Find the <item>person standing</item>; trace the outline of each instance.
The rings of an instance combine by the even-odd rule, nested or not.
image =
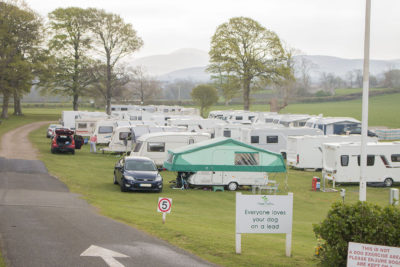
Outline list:
[[[96,147],[97,139],[97,135],[95,134],[93,135],[92,135],[89,141],[90,141],[90,152],[95,153],[96,153]]]

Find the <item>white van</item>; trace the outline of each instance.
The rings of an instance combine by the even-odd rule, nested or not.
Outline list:
[[[323,145],[323,169],[322,174],[324,178],[332,180],[339,183],[358,183],[360,179],[360,143],[329,143]],[[377,142],[375,143],[368,143],[367,148],[367,162],[366,181],[371,183],[384,183],[384,185],[389,187],[395,182],[400,182],[400,142],[382,143]]]
[[[211,135],[207,133],[181,132],[161,132],[157,133],[153,133],[145,134],[137,139],[137,143],[134,149],[131,153],[132,156],[143,156],[148,157],[154,160],[157,165],[162,166],[168,154],[168,150],[207,140],[211,138]]]
[[[239,186],[243,186],[262,185],[266,185],[268,182],[268,176],[266,172],[228,172],[218,171],[214,172],[210,171],[199,171],[190,175],[187,180],[188,184],[194,186],[208,186],[217,185],[226,186],[231,191],[235,191]]]
[[[323,166],[322,161],[322,145],[325,143],[350,142],[361,142],[361,135],[321,135],[313,136],[307,135],[305,136],[289,136],[287,142],[287,165],[297,169],[322,169]],[[377,142],[378,138],[368,137],[368,142]]]
[[[241,141],[272,152],[281,153],[285,159],[286,158],[287,140],[289,135],[290,136],[319,135],[323,135],[323,132],[321,130],[313,128],[295,127],[287,127],[280,126],[272,128],[270,127],[254,128],[245,128],[241,130],[242,134],[242,138]]]

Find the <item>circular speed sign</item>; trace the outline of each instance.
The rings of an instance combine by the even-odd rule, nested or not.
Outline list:
[[[169,213],[171,212],[172,203],[172,199],[168,198],[159,198],[158,203],[158,212]]]

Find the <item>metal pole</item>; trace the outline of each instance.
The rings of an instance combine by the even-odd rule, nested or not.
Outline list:
[[[362,108],[362,115],[361,144],[360,167],[360,175],[359,198],[360,201],[366,201],[366,181],[367,147],[368,118],[369,78],[369,67],[370,33],[370,27],[371,5],[371,0],[366,0],[365,28],[364,51],[363,83]]]

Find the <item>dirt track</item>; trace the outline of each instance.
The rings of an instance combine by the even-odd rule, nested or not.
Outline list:
[[[16,159],[37,160],[37,150],[33,147],[28,138],[30,132],[37,129],[41,126],[52,123],[47,121],[41,121],[39,122],[31,123],[20,127],[10,131],[4,134],[1,139],[0,146],[0,157],[3,157],[11,159]],[[44,137],[46,133],[44,131],[43,135]]]

